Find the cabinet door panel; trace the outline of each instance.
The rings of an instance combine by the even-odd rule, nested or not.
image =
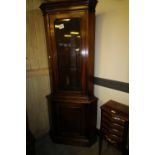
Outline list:
[[[57,119],[58,123],[58,131],[59,131],[61,135],[66,136],[79,136],[83,135],[84,131],[84,107],[82,105],[64,104],[57,104],[58,120]]]

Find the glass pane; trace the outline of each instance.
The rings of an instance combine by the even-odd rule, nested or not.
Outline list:
[[[80,90],[81,88],[81,79],[80,52],[80,27],[80,18],[74,18],[70,19],[56,19],[54,23],[55,29],[56,44],[57,50],[58,64],[59,84],[59,88],[62,90]]]

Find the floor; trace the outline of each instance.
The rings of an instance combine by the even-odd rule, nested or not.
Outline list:
[[[36,155],[98,155],[98,141],[93,145],[90,147],[81,147],[68,145],[58,144],[53,143],[52,141],[48,135],[45,136],[37,140],[36,145]],[[106,141],[103,141],[102,150],[102,155],[121,155],[121,152],[117,150],[117,149],[110,145],[109,144],[108,146]]]

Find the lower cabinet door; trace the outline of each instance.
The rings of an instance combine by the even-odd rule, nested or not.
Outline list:
[[[56,121],[57,126],[57,130],[59,135],[66,136],[83,136],[85,131],[85,110],[84,105],[80,104],[71,104],[57,103],[56,108],[57,108],[56,112],[57,122]]]

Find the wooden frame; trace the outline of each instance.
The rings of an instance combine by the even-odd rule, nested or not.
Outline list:
[[[88,146],[92,144],[96,141],[96,131],[97,103],[97,99],[93,93],[94,89],[93,85],[94,63],[94,49],[95,27],[95,8],[97,1],[95,0],[60,0],[52,2],[43,3],[40,7],[43,13],[45,24],[48,54],[48,59],[51,84],[51,94],[47,96],[49,108],[49,112],[51,128],[51,136],[54,142],[69,144]],[[59,90],[59,72],[58,67],[57,52],[54,28],[54,23],[55,19],[68,18],[77,18],[77,17],[81,19],[81,52],[81,85],[82,87],[80,91],[67,90]]]

